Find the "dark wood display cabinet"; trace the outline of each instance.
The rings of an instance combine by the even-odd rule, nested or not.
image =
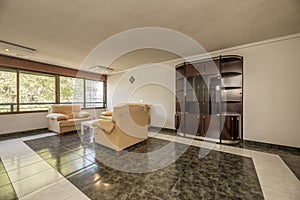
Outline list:
[[[209,59],[182,63],[176,67],[176,107],[175,126],[177,133],[183,136],[215,141],[222,143],[237,143],[243,140],[243,81],[243,57],[235,55],[229,55],[225,56],[220,56]]]

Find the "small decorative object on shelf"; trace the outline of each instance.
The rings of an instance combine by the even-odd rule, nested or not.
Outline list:
[[[190,62],[184,62],[176,67],[176,104],[175,127],[178,134],[188,137],[193,137],[223,143],[237,143],[243,140],[243,57],[236,55],[229,55],[225,56],[221,56],[208,59]]]

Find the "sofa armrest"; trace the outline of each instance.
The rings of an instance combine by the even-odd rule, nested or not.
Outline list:
[[[63,114],[59,113],[51,113],[47,115],[48,120],[49,119],[53,119],[58,121],[67,120],[69,119],[69,117]]]
[[[112,121],[110,120],[100,119],[98,120],[93,122],[92,125],[99,128],[103,129],[105,132],[110,133],[112,132],[115,127],[115,123]]]

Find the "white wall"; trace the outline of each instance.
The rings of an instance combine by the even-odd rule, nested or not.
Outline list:
[[[24,131],[38,129],[47,128],[48,126],[46,118],[47,112],[39,112],[37,113],[32,113],[16,114],[4,115],[0,115],[0,134],[10,133]]]
[[[232,51],[227,53],[236,54],[244,56],[244,138],[250,140],[300,147],[300,95],[299,84],[300,66],[299,62],[300,52],[300,37],[292,39],[276,42]]]
[[[28,113],[16,114],[0,115],[0,134],[19,132],[23,131],[39,129],[48,128],[48,124],[46,116],[48,112],[39,112],[35,113]],[[90,113],[92,118],[98,118],[103,110],[104,109],[87,109],[89,110],[84,110]]]
[[[211,53],[211,56],[231,54],[236,54],[244,57],[244,139],[298,147],[300,147],[300,97],[299,86],[300,66],[299,62],[300,54],[300,34],[254,43],[222,50]],[[110,109],[114,101],[119,102],[126,102],[144,100],[144,102],[152,104],[159,104],[167,113],[165,128],[174,128],[174,117],[175,109],[173,91],[174,93],[174,73],[169,73],[156,67],[140,69],[108,76],[108,99]],[[150,84],[137,90],[133,85],[137,84],[145,83],[149,80],[153,82],[159,82],[162,78],[170,86],[171,90],[167,90],[160,88],[156,85]],[[132,74],[136,79],[135,84],[130,84],[128,80]],[[204,56],[199,55],[193,58],[198,59]],[[113,92],[117,86],[122,89]],[[121,78],[125,80],[118,83]],[[156,122],[152,125],[157,125]]]
[[[108,109],[112,110],[113,105],[120,103],[132,102],[139,103],[144,103],[151,104],[151,125],[160,127],[173,128],[174,126],[174,112],[175,108],[174,103],[174,96],[175,84],[174,79],[175,73],[173,69],[167,66],[159,65],[152,65],[152,66],[136,68],[131,70],[127,72],[109,76],[107,84],[108,96]],[[131,76],[135,78],[135,81],[132,83],[128,82]]]

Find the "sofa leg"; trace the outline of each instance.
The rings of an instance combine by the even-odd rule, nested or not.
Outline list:
[[[64,133],[62,132],[61,131],[60,136],[64,136]]]

